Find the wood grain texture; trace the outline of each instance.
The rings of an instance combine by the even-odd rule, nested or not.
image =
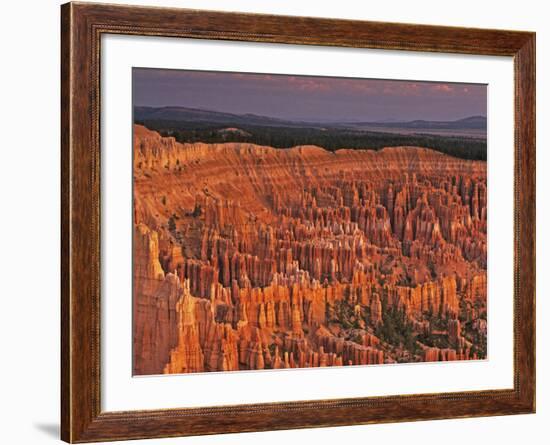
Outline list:
[[[535,34],[526,32],[458,28],[310,18],[227,13],[177,9],[70,3],[62,6],[61,85],[62,154],[61,201],[61,313],[61,436],[67,442],[83,442],[329,426],[448,418],[532,413],[535,409]],[[100,84],[99,80],[100,38],[103,33],[163,36],[279,43],[513,56],[515,68],[515,181],[514,372],[514,389],[504,390],[362,398],[151,411],[101,412],[100,392],[100,147],[99,142]]]

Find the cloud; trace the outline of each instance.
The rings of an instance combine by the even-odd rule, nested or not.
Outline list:
[[[251,112],[282,117],[325,119],[330,115],[332,119],[426,118],[451,118],[465,115],[482,114],[486,113],[486,85],[462,83],[434,82],[418,80],[402,80],[372,79],[233,72],[153,69],[142,69],[136,68],[132,74],[136,101],[141,104],[154,106],[167,105],[178,105],[232,112]]]
[[[451,86],[447,84],[437,84],[432,87],[433,90],[439,92],[449,93],[453,93],[454,92],[454,88]]]

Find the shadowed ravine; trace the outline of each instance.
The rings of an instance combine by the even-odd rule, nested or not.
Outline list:
[[[280,149],[243,143],[209,144],[180,144],[138,125],[134,126],[134,375],[349,365],[428,361],[480,359],[486,357],[486,162],[457,159],[422,147],[395,147],[379,150],[339,150],[332,153],[314,145]]]

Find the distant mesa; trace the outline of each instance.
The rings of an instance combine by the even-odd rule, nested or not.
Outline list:
[[[223,136],[237,135],[243,137],[250,137],[251,133],[245,131],[239,128],[233,127],[226,127],[228,128],[223,128],[218,130],[218,133]]]

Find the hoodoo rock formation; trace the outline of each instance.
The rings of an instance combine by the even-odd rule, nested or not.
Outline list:
[[[386,363],[477,359],[486,357],[487,186],[485,162],[463,160],[418,147],[395,147],[378,150],[339,150],[333,153],[312,145],[281,149],[242,143],[208,144],[181,144],[138,125],[134,126],[134,375],[377,364]]]

